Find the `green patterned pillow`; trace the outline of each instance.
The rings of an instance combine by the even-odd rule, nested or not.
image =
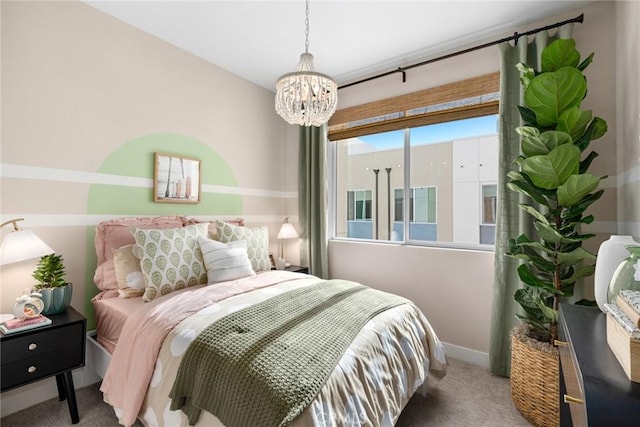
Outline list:
[[[231,224],[218,220],[216,222],[217,226],[218,240],[224,243],[239,240],[247,240],[247,254],[251,263],[254,272],[267,271],[271,269],[271,265],[269,257],[269,234],[267,226],[251,228]]]
[[[202,223],[183,227],[162,229],[147,229],[133,228],[132,232],[136,241],[138,256],[140,260],[141,269],[147,284],[143,297],[143,301],[150,301],[157,297],[186,287],[207,284],[207,274],[203,261],[202,253],[198,243],[198,237],[207,238],[208,223]]]

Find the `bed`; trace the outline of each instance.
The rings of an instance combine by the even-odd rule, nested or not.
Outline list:
[[[212,283],[193,283],[170,290],[159,287],[154,297],[149,299],[147,283],[136,285],[135,274],[122,275],[123,264],[117,253],[124,247],[127,255],[131,252],[143,266],[145,241],[159,229],[169,236],[181,227],[191,229],[199,222],[182,217],[160,217],[156,218],[124,218],[100,223],[96,230],[96,249],[98,260],[95,281],[101,291],[93,300],[97,323],[96,338],[109,362],[101,387],[106,402],[112,405],[121,425],[132,425],[137,418],[146,426],[290,425],[295,426],[369,425],[392,426],[415,391],[425,393],[427,377],[432,375],[439,379],[447,372],[444,349],[423,313],[410,301],[346,281],[324,281],[311,275],[282,271],[271,271],[267,252],[264,261],[264,231],[244,227],[240,219],[220,224],[199,226],[197,230],[217,239],[213,244],[217,248],[237,242],[249,242],[233,249],[224,249],[224,253],[244,253],[242,277],[229,276],[229,269],[212,270],[207,246],[200,240],[205,268],[209,278],[218,278]],[[192,371],[197,381],[207,381],[213,376],[201,374],[211,372],[212,364],[233,381],[236,371],[217,364],[199,363],[193,351],[205,336],[225,321],[235,322],[235,316],[255,323],[249,330],[281,321],[287,325],[286,332],[277,331],[288,342],[275,359],[283,359],[300,342],[314,341],[307,329],[302,336],[291,335],[290,320],[274,315],[273,308],[285,305],[295,297],[304,304],[317,299],[317,308],[309,309],[300,305],[299,310],[332,313],[331,319],[338,318],[357,303],[348,299],[357,294],[371,295],[382,301],[379,310],[361,318],[362,327],[351,332],[344,328],[329,341],[344,337],[349,340],[342,349],[326,343],[326,350],[300,350],[309,360],[326,359],[331,352],[337,352],[329,367],[316,389],[310,388],[305,401],[295,402],[297,412],[289,412],[289,421],[278,423],[242,420],[245,409],[229,416],[229,402],[219,403],[240,388],[234,384],[216,387],[208,383],[193,386],[186,398],[177,389],[186,372]],[[224,390],[223,395],[206,396],[212,408],[225,407],[210,411],[197,409],[197,417],[179,403],[193,402],[202,390]],[[260,420],[268,419],[251,402],[247,396],[249,412]],[[340,297],[312,296],[333,287]],[[258,315],[264,312],[272,319],[264,322]],[[327,316],[314,316],[315,321],[327,322]],[[321,330],[340,329],[341,324]],[[342,307],[331,301],[344,300]],[[238,368],[237,377],[245,377]],[[219,336],[212,343],[222,342]],[[294,313],[291,319],[301,317]]]

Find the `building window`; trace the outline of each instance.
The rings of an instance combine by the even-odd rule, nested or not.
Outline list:
[[[482,187],[482,225],[496,225],[496,216],[497,194],[497,185],[493,184],[483,184]]]
[[[363,221],[371,221],[371,204],[372,190],[353,190],[347,192],[348,204],[348,220]]]

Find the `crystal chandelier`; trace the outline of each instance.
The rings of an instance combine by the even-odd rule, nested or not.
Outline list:
[[[337,105],[337,84],[330,76],[313,71],[313,55],[309,53],[309,0],[306,0],[305,39],[305,53],[301,54],[299,63],[295,72],[285,74],[278,79],[276,85],[275,110],[287,123],[307,126],[319,126],[327,122],[334,113]]]

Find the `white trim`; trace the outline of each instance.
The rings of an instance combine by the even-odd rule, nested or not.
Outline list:
[[[616,234],[631,235],[636,237],[640,237],[640,222],[630,222],[618,222],[618,229]]]
[[[632,168],[617,175],[617,186],[620,187],[628,184],[640,182],[640,165],[637,165],[632,167]]]
[[[7,178],[36,179],[36,180],[70,182],[88,184],[95,184],[112,185],[130,187],[153,188],[153,180],[149,178],[134,177],[74,170],[21,165],[9,164],[4,163],[0,165],[0,176]],[[246,196],[271,197],[278,198],[297,198],[297,191],[280,191],[250,188],[240,187],[235,187],[207,184],[202,184],[202,193],[231,194]]]
[[[634,221],[596,221],[591,224],[583,225],[583,231],[589,232],[593,233],[593,232],[625,235],[640,236],[640,222]]]
[[[447,357],[459,360],[479,366],[489,368],[489,354],[487,353],[476,350],[463,347],[449,343],[443,342],[445,349]]]
[[[101,222],[116,218],[129,217],[137,217],[156,216],[154,215],[101,215],[79,214],[52,214],[4,213],[0,215],[0,222],[4,222],[16,218],[25,218],[22,224],[25,228],[40,227],[62,227],[85,226],[94,226]],[[291,222],[298,223],[298,215],[240,215],[209,215],[205,216],[197,215],[184,215],[189,218],[193,218],[205,221],[208,220],[219,219],[224,220],[228,219],[243,218],[246,224],[275,223],[281,223],[285,217],[289,217]]]

